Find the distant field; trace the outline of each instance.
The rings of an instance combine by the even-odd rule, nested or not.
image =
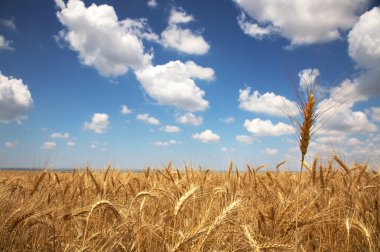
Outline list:
[[[139,173],[118,171],[109,167],[101,171],[84,170],[67,172],[39,171],[0,171],[0,251],[288,251],[296,249],[300,251],[380,251],[380,221],[379,196],[380,178],[378,172],[368,171],[365,165],[356,164],[350,167],[339,160],[322,166],[315,161],[303,174],[286,172],[279,166],[277,171],[269,172],[262,171],[261,167],[248,167],[240,171],[231,164],[229,171],[224,173],[186,167],[178,170],[170,166],[157,170],[148,170]]]

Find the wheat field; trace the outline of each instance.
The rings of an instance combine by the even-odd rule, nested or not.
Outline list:
[[[240,171],[231,161],[228,172],[219,172],[189,167],[178,169],[169,165],[160,169],[148,169],[143,172],[120,171],[108,166],[101,171],[81,169],[70,172],[60,172],[51,170],[31,171],[0,171],[0,251],[293,251],[380,251],[380,226],[379,195],[380,177],[378,172],[370,171],[365,164],[347,165],[335,155],[330,163],[322,164],[316,158],[312,164],[305,164],[306,169],[302,174],[285,171],[281,162],[274,171],[264,170],[263,166],[255,167],[248,166]],[[296,199],[299,205],[296,210]]]

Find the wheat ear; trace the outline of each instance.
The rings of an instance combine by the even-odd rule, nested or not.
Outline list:
[[[301,168],[304,161],[305,156],[307,152],[310,141],[312,127],[315,121],[315,102],[313,90],[309,92],[307,104],[306,102],[303,112],[303,123],[301,127],[300,128],[300,132],[299,146],[301,153]]]

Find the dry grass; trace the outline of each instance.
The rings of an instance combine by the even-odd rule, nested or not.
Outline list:
[[[309,166],[310,172],[303,173],[299,182],[299,173],[291,173],[277,167],[276,172],[259,171],[263,167],[248,167],[246,171],[239,171],[231,162],[229,172],[221,173],[187,167],[183,170],[176,170],[171,165],[161,170],[149,169],[142,173],[121,172],[108,167],[103,171],[83,170],[67,173],[48,171],[32,172],[0,171],[0,251],[289,251],[294,250],[296,243],[298,251],[380,251],[380,223],[379,194],[380,174],[368,170],[366,165],[345,163],[335,154],[329,164],[320,164],[317,160]],[[299,199],[298,212],[295,202]]]

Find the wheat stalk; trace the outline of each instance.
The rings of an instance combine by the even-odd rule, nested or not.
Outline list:
[[[180,197],[175,206],[174,211],[174,216],[177,216],[181,208],[184,204],[184,203],[191,195],[197,191],[198,187],[196,187],[193,185],[191,185],[189,190]]]

